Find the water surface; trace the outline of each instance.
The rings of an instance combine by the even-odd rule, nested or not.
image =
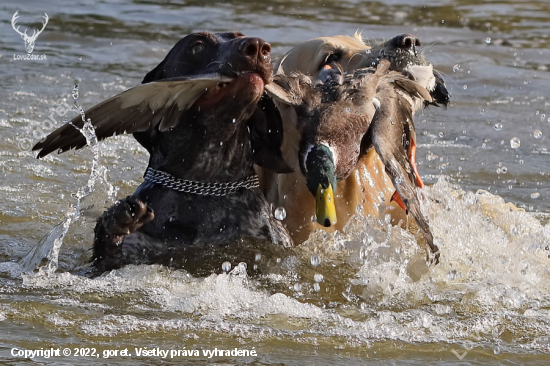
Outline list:
[[[550,281],[549,266],[550,165],[549,160],[550,96],[550,4],[544,1],[486,1],[462,0],[424,1],[289,1],[163,2],[117,0],[96,2],[88,0],[46,2],[33,0],[0,4],[0,173],[0,263],[0,280],[0,358],[17,366],[30,362],[10,355],[10,348],[95,347],[98,351],[129,348],[134,356],[115,358],[121,364],[161,364],[160,357],[137,357],[134,347],[173,349],[256,349],[258,357],[180,358],[178,362],[243,364],[427,364],[547,364],[550,359]],[[419,36],[427,59],[444,73],[453,101],[448,109],[430,108],[415,116],[419,145],[418,167],[425,181],[436,185],[426,190],[425,210],[429,215],[436,240],[443,253],[440,266],[428,267],[412,233],[360,215],[338,236],[315,233],[306,244],[293,251],[272,254],[259,247],[260,260],[246,265],[266,268],[263,275],[248,277],[236,261],[230,274],[218,272],[206,278],[194,278],[185,273],[155,266],[131,266],[94,279],[84,276],[95,217],[108,202],[108,184],[98,182],[94,195],[82,204],[95,206],[72,224],[59,253],[59,271],[22,276],[16,263],[76,205],[75,192],[88,181],[93,153],[88,149],[36,160],[27,147],[56,126],[43,122],[51,116],[61,125],[76,80],[79,84],[79,103],[87,108],[139,82],[183,35],[200,30],[219,31],[235,30],[269,40],[276,58],[297,43],[322,35],[351,34],[358,29],[371,44],[404,32]],[[108,181],[118,189],[118,198],[132,193],[141,181],[148,155],[130,137],[120,136],[101,143],[100,163],[108,169]],[[38,27],[45,11],[51,19],[36,43],[34,54],[47,56],[47,61],[14,61],[13,54],[25,54],[24,43],[11,27],[11,16],[19,10],[19,25]],[[34,360],[61,364],[111,362],[101,358],[38,358]],[[511,148],[511,140],[519,142],[519,147]]]

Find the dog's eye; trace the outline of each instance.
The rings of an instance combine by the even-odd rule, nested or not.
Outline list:
[[[334,62],[338,62],[341,58],[341,54],[337,53],[333,53],[328,55],[325,61],[325,65]]]
[[[203,51],[204,49],[204,45],[201,43],[196,43],[191,49],[191,54],[194,55],[195,55]]]

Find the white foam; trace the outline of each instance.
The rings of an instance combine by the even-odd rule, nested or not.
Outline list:
[[[236,265],[230,273],[213,274],[205,278],[195,278],[181,270],[172,270],[156,265],[127,266],[95,278],[66,273],[49,273],[23,274],[24,289],[48,290],[58,297],[50,303],[69,312],[71,316],[45,314],[45,322],[60,328],[74,328],[92,337],[113,336],[143,332],[185,331],[191,337],[197,332],[207,332],[253,340],[276,338],[316,344],[320,338],[357,347],[369,346],[374,342],[387,339],[406,342],[439,342],[464,345],[483,344],[499,352],[504,350],[538,352],[548,352],[550,290],[549,257],[550,229],[532,215],[504,202],[501,198],[484,191],[466,193],[456,189],[441,179],[436,184],[423,190],[422,207],[429,216],[435,240],[441,251],[440,264],[427,267],[424,249],[417,244],[420,234],[358,214],[341,233],[314,232],[308,241],[273,266],[272,273],[252,278],[247,275],[245,263]],[[19,317],[14,307],[6,307],[2,316]],[[314,268],[309,259],[314,252],[323,260]],[[78,315],[73,308],[85,308],[93,311],[93,315]],[[3,265],[4,272],[13,271],[16,265]],[[318,274],[323,275],[323,282],[315,282]]]

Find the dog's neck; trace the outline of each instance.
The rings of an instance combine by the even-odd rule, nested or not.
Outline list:
[[[217,116],[215,123],[202,121],[198,112],[186,116],[186,120],[171,131],[159,133],[152,137],[148,149],[150,153],[149,167],[165,172],[176,178],[206,182],[232,182],[244,179],[254,173],[253,166],[253,161],[250,148],[250,138],[246,123],[249,116],[241,116],[233,122],[233,118],[226,116]]]

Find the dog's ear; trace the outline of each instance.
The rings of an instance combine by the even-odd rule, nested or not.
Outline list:
[[[164,70],[166,62],[166,59],[165,59],[151,71],[147,73],[142,81],[142,84],[148,83],[159,80],[159,79],[163,79]]]
[[[170,78],[183,77],[181,76],[195,74],[186,69],[185,62],[180,61],[185,57],[185,51],[188,49],[190,40],[193,39],[194,35],[188,35],[178,41],[165,57],[154,69],[147,73],[142,81],[143,84]],[[195,72],[200,75],[202,70]]]
[[[441,104],[445,106],[446,108],[449,103],[451,95],[450,94],[446,87],[446,85],[441,75],[438,71],[434,70],[434,75],[436,82],[435,87],[433,91],[431,91],[431,95],[435,102],[430,104],[439,106],[437,105]]]
[[[294,170],[289,167],[282,157],[281,146],[283,139],[283,126],[281,116],[272,99],[265,93],[264,93],[254,113],[247,123],[250,131],[252,153],[255,164],[279,174],[290,173]]]

